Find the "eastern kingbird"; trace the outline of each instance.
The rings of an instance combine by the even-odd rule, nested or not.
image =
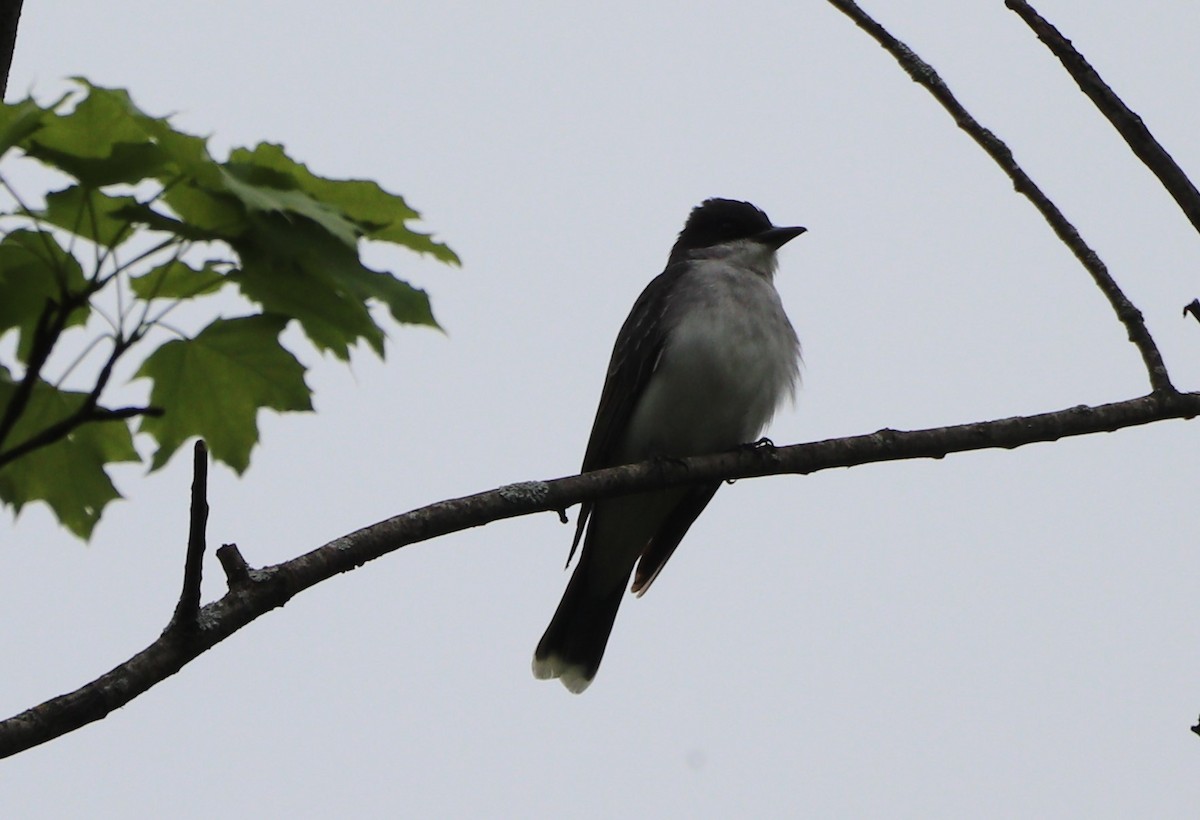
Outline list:
[[[799,374],[799,343],[773,284],[777,249],[806,230],[801,227],[774,227],[764,212],[747,202],[712,198],[692,210],[671,251],[666,268],[642,292],[617,336],[582,467],[583,472],[661,457],[684,457],[725,451],[756,440],[781,403],[792,396]],[[570,555],[583,540],[581,556],[557,610],[535,651],[532,670],[538,679],[559,678],[569,691],[582,693],[596,676],[630,573],[633,593],[643,595],[721,484],[716,482],[583,503]]]

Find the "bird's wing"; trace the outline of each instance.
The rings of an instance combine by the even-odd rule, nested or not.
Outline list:
[[[661,571],[688,530],[713,497],[721,485],[720,481],[689,488],[687,493],[671,511],[641,555],[638,562],[631,591],[639,597],[645,593]]]
[[[673,264],[649,283],[637,300],[617,336],[581,470],[586,472],[616,465],[621,443],[633,412],[658,362],[666,335],[661,319],[673,285],[685,271],[685,264]],[[576,551],[593,507],[592,502],[585,502],[581,507],[568,564]]]

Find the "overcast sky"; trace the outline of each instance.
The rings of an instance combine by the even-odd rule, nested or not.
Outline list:
[[[302,594],[105,720],[0,764],[0,816],[218,817],[439,816],[1194,817],[1200,800],[1200,623],[1196,510],[1200,422],[1173,422],[1024,448],[741,482],[720,491],[647,597],[625,602],[598,678],[582,697],[530,676],[530,655],[562,592],[571,531],[550,514],[508,521],[407,549]],[[302,347],[317,414],[260,416],[263,443],[245,476],[212,470],[210,543],[236,541],[253,565],[282,561],[349,531],[428,502],[578,469],[615,334],[641,288],[659,271],[689,209],[707,196],[741,197],[810,232],[782,250],[778,287],[806,350],[803,392],[769,431],[777,444],[965,422],[1131,398],[1148,390],[1139,358],[1095,286],[1001,173],[877,45],[825,2],[654,3],[82,2],[27,0],[8,95],[54,97],[71,74],[130,90],[141,107],[211,137],[214,150],[275,140],[320,174],[371,178],[404,195],[465,262],[455,270],[397,251],[371,260],[428,289],[446,333],[392,326],[386,363],[362,350],[349,369]],[[1200,240],[1169,198],[1002,0],[865,1],[866,8],[933,64],[981,121],[996,131],[1096,248],[1147,319],[1180,388],[1200,387],[1200,326],[1179,312],[1200,290]],[[0,712],[8,715],[91,680],[154,640],[174,608],[183,560],[191,460],[184,455],[150,477],[134,466],[115,474],[128,501],[110,507],[89,546],[72,539],[40,506],[0,517]],[[1040,0],[1036,7],[1065,31],[1186,168],[1200,176],[1196,4]],[[206,601],[223,593],[220,570],[209,556]]]

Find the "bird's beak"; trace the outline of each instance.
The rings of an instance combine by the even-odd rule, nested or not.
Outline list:
[[[754,236],[754,240],[773,249],[777,250],[788,242],[808,230],[803,227],[773,227]]]

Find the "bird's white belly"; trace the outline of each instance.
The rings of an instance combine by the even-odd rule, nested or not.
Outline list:
[[[664,350],[630,421],[623,454],[630,461],[657,455],[684,456],[722,451],[757,438],[782,402],[792,395],[798,372],[798,343],[773,287],[766,279],[748,281],[712,280],[680,314],[680,321],[671,328]]]

